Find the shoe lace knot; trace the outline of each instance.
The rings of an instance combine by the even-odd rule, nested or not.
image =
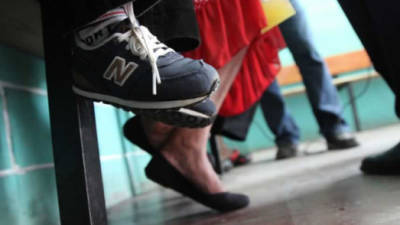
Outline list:
[[[148,60],[152,68],[152,89],[153,95],[157,95],[157,84],[161,84],[161,79],[157,65],[157,61],[159,57],[165,55],[170,52],[173,52],[174,50],[168,47],[157,39],[146,27],[140,26],[135,17],[132,4],[124,4],[124,9],[130,21],[131,29],[118,37],[119,42],[125,41],[127,42],[126,49],[131,51],[135,55],[139,56],[141,60]]]

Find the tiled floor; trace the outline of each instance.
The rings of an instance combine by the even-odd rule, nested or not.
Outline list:
[[[293,225],[400,225],[400,177],[383,177],[365,176],[358,169],[361,158],[371,154],[385,150],[398,141],[400,126],[396,125],[359,134],[358,138],[362,142],[361,146],[350,151],[336,152],[330,152],[318,151],[325,148],[323,142],[312,142],[304,144],[302,148],[305,155],[296,159],[277,162],[272,162],[273,150],[261,152],[254,156],[255,160],[252,165],[236,169],[223,177],[224,182],[229,190],[245,193],[249,195],[252,201],[250,207],[236,212],[225,214],[219,214],[200,205],[169,190],[161,189],[114,207],[109,212],[110,225],[163,224],[214,224],[242,224]]]

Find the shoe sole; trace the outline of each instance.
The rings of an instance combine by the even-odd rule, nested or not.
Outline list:
[[[360,145],[357,143],[353,143],[348,145],[332,144],[328,143],[327,146],[328,146],[328,150],[332,151],[336,151],[349,150],[352,148],[354,148]]]
[[[74,93],[78,95],[96,102],[102,102],[134,113],[140,115],[174,126],[194,128],[204,127],[210,124],[214,121],[215,117],[200,113],[183,107],[191,106],[206,99],[218,89],[219,83],[219,79],[216,79],[213,84],[210,92],[204,96],[190,99],[152,102],[140,101],[135,101],[122,99],[112,96],[97,93],[83,90],[75,86],[72,87]]]
[[[142,111],[141,115],[146,116],[158,121],[162,121],[162,122],[173,126],[177,126],[191,128],[199,128],[204,127],[210,125],[214,121],[216,117],[215,115],[211,116],[204,114],[200,113],[196,111],[185,108],[181,108],[177,110],[160,110],[156,112],[154,110],[146,111]]]
[[[295,158],[298,156],[298,152],[297,152],[290,154],[279,154],[279,151],[276,155],[275,159],[278,160],[284,160],[288,159]]]
[[[189,128],[200,128],[205,127],[211,124],[216,120],[217,114],[211,115],[198,112],[189,108],[182,107],[178,109],[154,110],[142,110],[141,115],[149,117],[157,121],[161,121],[169,125]],[[213,94],[218,88],[220,84],[220,82],[218,79],[213,85],[213,90],[209,95],[209,96]]]
[[[111,96],[83,90],[75,86],[71,87],[75,93],[83,97],[90,99],[94,101],[102,102],[113,105],[126,108],[131,108],[134,110],[148,110],[169,109],[173,109],[187,106],[201,101],[208,97],[208,95],[203,96],[195,98],[182,100],[160,101],[151,101],[153,102],[145,101],[139,101],[127,100]]]

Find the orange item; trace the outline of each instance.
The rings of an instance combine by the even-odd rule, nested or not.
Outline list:
[[[261,0],[261,3],[268,23],[267,27],[266,27],[262,29],[262,33],[264,33],[279,25],[287,19],[291,17],[296,14],[296,12],[289,0]]]

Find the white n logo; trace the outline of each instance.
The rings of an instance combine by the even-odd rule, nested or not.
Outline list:
[[[139,65],[133,62],[129,62],[126,66],[126,62],[123,58],[116,56],[108,67],[103,76],[105,79],[109,80],[113,79],[116,84],[120,86],[123,86],[124,84],[131,75],[136,69]]]

